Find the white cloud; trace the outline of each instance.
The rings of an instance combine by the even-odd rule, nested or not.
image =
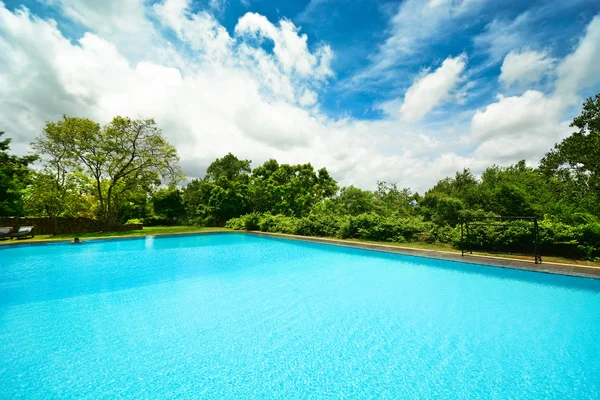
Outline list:
[[[233,41],[224,27],[220,25],[216,19],[206,11],[202,11],[195,14],[188,10],[191,5],[191,0],[167,0],[162,3],[158,3],[154,5],[154,10],[163,24],[173,29],[179,38],[205,57],[202,61],[215,62],[222,62],[227,60]]]
[[[317,101],[317,94],[313,91],[308,89],[306,90],[305,90],[302,96],[299,101],[300,105],[305,106],[310,106],[314,105]]]
[[[372,58],[371,64],[365,69],[357,74],[352,80],[355,84],[364,85],[364,81],[373,80],[381,80],[385,81],[393,79],[394,75],[388,72],[391,68],[408,60],[412,62],[417,52],[422,51],[422,47],[436,41],[442,40],[444,32],[450,28],[454,23],[465,22],[465,18],[477,11],[484,1],[478,0],[406,0],[401,3],[396,13],[391,19],[387,39],[378,48]]]
[[[521,14],[512,21],[496,19],[489,23],[486,27],[484,32],[475,37],[474,42],[477,48],[488,55],[491,63],[495,63],[499,62],[511,51],[522,48],[528,39],[527,33],[532,24],[532,17],[530,13],[526,12]]]
[[[440,67],[433,72],[418,78],[406,92],[403,103],[400,109],[400,113],[403,120],[409,122],[415,122],[420,120],[437,105],[449,97],[450,93],[456,86],[460,80],[460,76],[464,69],[466,64],[466,57],[462,55],[454,58],[449,57],[444,61]]]
[[[499,163],[513,162],[520,159],[536,162],[541,157],[558,141],[565,137],[569,132],[568,123],[560,120],[567,103],[559,97],[546,95],[540,91],[529,90],[520,96],[504,97],[500,96],[497,102],[489,104],[483,111],[477,111],[472,119],[471,130],[471,139],[478,144],[473,154],[474,158],[483,159]]]
[[[558,75],[557,88],[557,92],[563,94],[575,93],[582,89],[590,87],[600,82],[600,45],[600,15],[596,15],[592,20],[587,27],[585,34],[580,40],[575,51],[566,57],[559,65],[557,69]]]
[[[522,158],[534,164],[555,144],[571,133],[569,118],[564,115],[569,108],[581,100],[577,92],[582,89],[590,87],[600,82],[595,66],[600,62],[600,16],[596,16],[592,20],[573,52],[560,61],[552,59],[540,53],[527,54],[522,57],[517,56],[503,65],[502,71],[505,82],[533,83],[537,80],[534,71],[549,71],[553,64],[557,63],[556,71],[555,90],[549,94],[534,90],[527,90],[522,95],[507,97],[499,96],[497,101],[476,112],[472,119],[470,135],[465,139],[475,148],[471,157],[475,160],[485,160],[489,163],[505,164]],[[511,36],[505,40],[498,36],[499,42],[489,41],[491,57],[506,53],[511,46],[503,46],[512,41]],[[499,31],[515,29],[513,39],[519,33],[517,27],[528,18],[523,15]],[[508,70],[504,68],[506,64],[514,64]],[[516,47],[522,47],[518,39]],[[531,65],[525,66],[528,61]]]
[[[550,73],[552,72],[556,60],[550,56],[547,52],[541,52],[530,50],[519,52],[512,51],[506,55],[501,68],[501,74],[499,78],[500,82],[506,86],[518,85],[525,86],[537,83]]]
[[[235,28],[236,34],[242,36],[248,35],[249,36],[255,35],[260,38],[266,38],[271,40],[274,44],[273,53],[286,74],[296,73],[303,77],[307,77],[311,76],[317,79],[324,79],[333,75],[330,65],[332,57],[332,52],[328,45],[320,47],[314,55],[308,49],[307,41],[308,39],[305,34],[299,35],[298,30],[292,22],[288,20],[280,20],[278,28],[266,19],[268,18],[256,13],[246,13],[238,22]]]
[[[90,29],[99,36],[110,41],[121,51],[138,59],[143,57],[147,51],[158,38],[155,34],[152,24],[146,17],[146,12],[144,0],[122,0],[118,1],[92,0],[55,0],[66,16]]]
[[[497,102],[490,104],[482,111],[477,111],[473,117],[472,122],[472,128],[473,134],[476,138],[485,139],[499,136],[500,135],[509,136],[530,131],[533,131],[545,121],[556,121],[561,115],[564,105],[558,98],[545,96],[542,92],[530,90],[520,96],[506,97],[500,97]]]
[[[163,37],[140,61],[102,33],[87,33],[75,42],[63,36],[54,21],[40,19],[23,10],[11,12],[0,2],[0,118],[2,129],[15,139],[14,149],[25,153],[27,143],[40,133],[45,120],[58,120],[62,114],[88,117],[103,123],[116,115],[155,117],[170,142],[174,144],[182,157],[182,165],[190,176],[199,176],[212,160],[231,151],[240,157],[254,160],[255,165],[270,158],[289,163],[311,162],[316,166],[325,166],[341,184],[354,184],[369,188],[378,180],[385,180],[422,191],[439,179],[467,166],[478,170],[494,162],[514,162],[513,156],[531,158],[551,145],[542,146],[563,134],[560,118],[562,103],[556,104],[555,97],[532,91],[516,98],[502,98],[480,111],[473,119],[470,134],[463,144],[455,139],[463,132],[458,125],[454,131],[428,129],[426,125],[408,125],[399,118],[400,103],[394,103],[397,117],[374,121],[347,118],[331,119],[320,111],[318,94],[332,74],[330,63],[334,52],[326,45],[313,43],[286,19],[275,24],[256,14],[244,15],[232,36],[209,14],[191,11],[187,0],[169,0],[145,10],[176,35],[180,43],[170,44]],[[402,104],[404,115],[424,115],[450,96],[465,67],[466,58],[448,58],[437,70],[418,79]],[[259,40],[270,40],[277,52],[266,52]],[[585,80],[591,72],[580,68],[579,79]],[[474,153],[466,152],[464,143],[476,149]],[[527,143],[536,143],[534,150],[528,151]],[[519,111],[531,106],[531,115]],[[431,7],[447,7],[443,1]],[[152,31],[149,37],[158,37],[158,31]],[[580,54],[582,43],[573,54]],[[502,130],[489,130],[502,125]]]

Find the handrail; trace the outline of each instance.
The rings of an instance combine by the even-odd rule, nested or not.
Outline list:
[[[460,219],[461,227],[461,253],[463,257],[465,254],[465,245],[464,240],[466,235],[469,253],[472,254],[472,248],[469,225],[469,221],[472,225],[495,226],[515,226],[515,224],[507,223],[503,224],[483,222],[477,220],[484,220],[488,219],[495,220],[524,220],[533,222],[533,247],[535,264],[542,264],[542,258],[539,252],[539,233],[538,218],[534,216],[465,216]],[[465,229],[462,228],[464,224]]]

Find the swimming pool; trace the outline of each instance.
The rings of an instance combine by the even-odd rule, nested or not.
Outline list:
[[[235,233],[86,242],[79,245],[64,244],[12,246],[0,249],[0,392],[3,398],[283,398],[574,398],[597,398],[600,394],[600,281],[488,267]]]

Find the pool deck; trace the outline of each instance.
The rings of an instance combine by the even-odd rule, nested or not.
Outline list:
[[[516,269],[538,272],[582,277],[600,279],[600,267],[580,265],[544,262],[540,264],[535,264],[533,260],[529,261],[525,260],[510,259],[501,257],[465,254],[463,257],[460,253],[432,250],[420,249],[375,243],[355,242],[336,239],[303,236],[275,233],[253,231],[248,234],[263,236],[275,237],[317,243],[393,253],[413,256],[446,260],[487,266]]]
[[[600,266],[592,266],[544,262],[536,265],[533,261],[513,259],[491,256],[467,254],[463,257],[460,253],[434,250],[421,249],[374,243],[349,241],[337,239],[255,231],[206,231],[204,232],[191,232],[122,236],[110,236],[84,239],[83,241],[138,239],[150,236],[158,236],[162,237],[186,235],[227,234],[244,234],[269,237],[273,237],[354,248],[392,253],[412,256],[446,260],[487,266],[516,269],[538,272],[573,276],[600,279]],[[36,241],[23,240],[19,241],[0,241],[0,247],[15,245],[30,245],[69,242],[73,239],[61,239]]]

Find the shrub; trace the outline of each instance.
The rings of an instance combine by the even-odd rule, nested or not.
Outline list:
[[[324,236],[333,237],[337,236],[339,229],[339,218],[330,215],[318,214],[311,214],[307,217],[305,217],[298,220],[295,233],[300,235],[311,236]]]
[[[298,218],[281,215],[272,215],[268,214],[263,216],[263,220],[261,222],[261,230],[263,231],[279,233],[292,234],[296,234],[297,230],[298,222],[299,222]]]
[[[232,218],[227,221],[225,226],[228,228],[236,230],[244,230],[245,228],[245,224],[243,218],[239,217],[237,218]]]
[[[426,230],[427,224],[419,217],[402,217],[396,216],[388,217],[384,217],[374,213],[364,213],[354,217],[348,217],[347,220],[339,224],[339,237],[346,238],[357,238],[378,241],[385,241],[400,242],[411,241],[419,239],[419,234]]]
[[[261,218],[261,214],[254,212],[255,213],[248,214],[241,217],[242,221],[243,221],[244,229],[249,230],[259,230],[259,227]]]
[[[420,217],[383,216],[373,212],[353,216],[314,212],[302,218],[279,215],[253,213],[230,219],[225,226],[238,230],[260,230],[266,232],[359,239],[387,242],[423,241],[430,243],[450,243],[456,248],[460,248],[461,234],[460,226],[439,225],[432,222],[426,222]],[[539,244],[543,254],[593,259],[600,256],[600,223],[595,222],[573,226],[547,219],[539,221]],[[501,226],[470,225],[470,241],[472,249],[531,253],[533,249],[533,224],[527,221],[511,221],[506,223],[499,222]],[[480,215],[486,215],[482,212],[474,212]]]

